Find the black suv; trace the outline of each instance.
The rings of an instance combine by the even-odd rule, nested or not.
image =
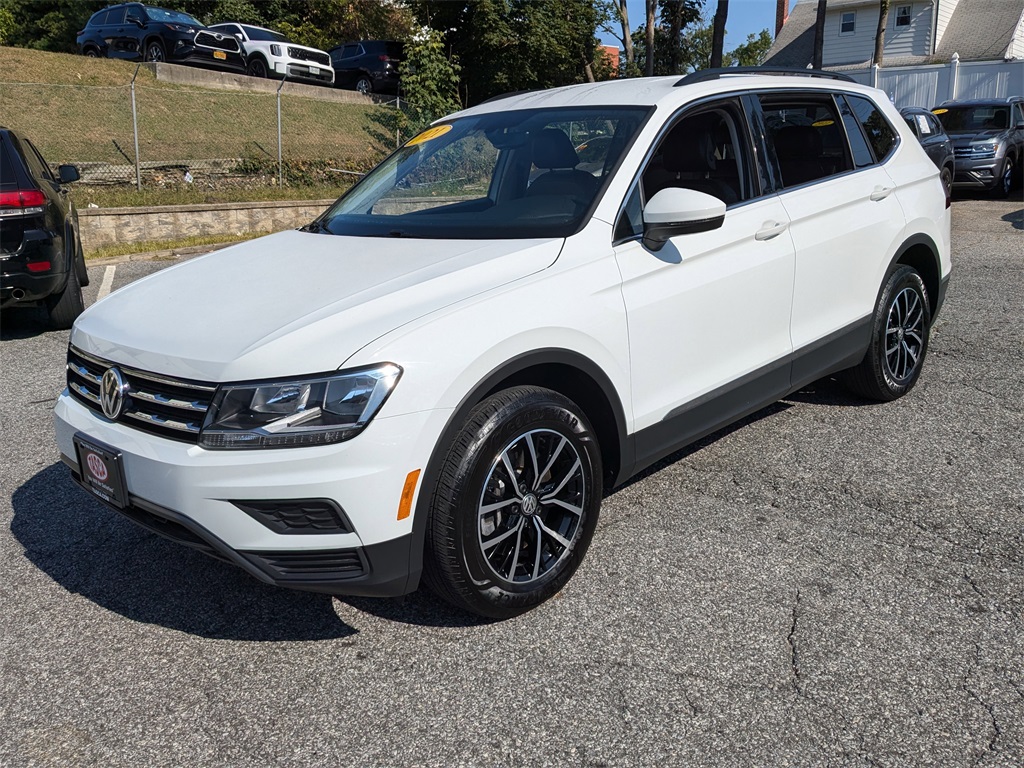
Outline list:
[[[397,93],[399,82],[398,67],[403,57],[403,46],[400,42],[380,40],[365,40],[337,46],[328,51],[335,74],[335,86],[357,90],[361,93],[384,92]]]
[[[79,179],[78,169],[71,165],[60,165],[56,178],[39,152],[30,141],[9,129],[0,127],[0,308],[16,305],[42,305],[47,309],[52,326],[63,329],[70,328],[84,308],[81,286],[89,283],[79,235],[77,213],[64,185]]]
[[[944,102],[933,110],[953,141],[956,160],[954,189],[989,191],[1006,198],[1013,188],[1021,182],[1024,157],[1024,98],[1015,96],[1001,99],[982,99]]]
[[[922,146],[940,171],[941,180],[948,195],[951,191],[955,170],[955,161],[952,141],[945,131],[938,118],[928,110],[920,107],[907,107],[900,110],[901,115],[917,137]]]
[[[246,61],[239,42],[235,37],[210,30],[190,15],[177,11],[134,3],[111,6],[94,14],[78,34],[77,41],[80,52],[87,56],[188,64],[245,73]]]

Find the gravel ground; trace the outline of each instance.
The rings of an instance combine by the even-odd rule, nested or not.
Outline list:
[[[606,498],[598,531],[584,566],[561,595],[526,616],[500,623],[478,623],[422,592],[400,600],[339,599],[266,587],[235,569],[145,532],[77,490],[56,457],[50,413],[62,383],[67,332],[46,332],[32,310],[3,314],[0,351],[4,460],[0,538],[0,766],[306,766],[333,765],[380,766],[1019,766],[1024,764],[1024,415],[1024,213],[1019,202],[965,200],[954,202],[954,274],[919,386],[896,404],[865,404],[826,379],[669,459]],[[170,263],[143,261],[92,267],[91,302],[108,276],[115,288]]]

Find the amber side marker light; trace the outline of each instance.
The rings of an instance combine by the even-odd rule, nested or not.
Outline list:
[[[397,519],[402,520],[408,518],[411,513],[412,503],[416,487],[421,472],[420,468],[408,473],[403,489],[398,510]]]

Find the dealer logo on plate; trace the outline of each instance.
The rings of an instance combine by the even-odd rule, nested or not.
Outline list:
[[[105,463],[100,456],[91,452],[87,454],[86,462],[90,472],[96,479],[102,482],[108,478],[108,471]]]

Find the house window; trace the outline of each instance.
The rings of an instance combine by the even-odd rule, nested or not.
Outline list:
[[[912,5],[909,5],[896,6],[895,24],[895,28],[898,29],[905,27],[909,27],[911,24]]]
[[[840,31],[840,35],[851,35],[855,33],[855,27],[856,13],[854,10],[849,12],[843,12],[841,18]]]

